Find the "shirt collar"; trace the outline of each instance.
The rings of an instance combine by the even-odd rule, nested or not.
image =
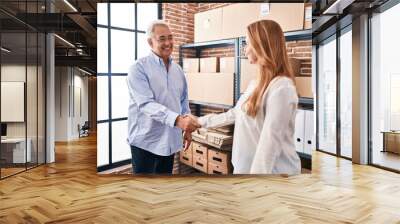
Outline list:
[[[150,53],[150,55],[154,60],[156,62],[163,66],[164,66],[164,63],[162,58],[160,57],[155,53],[151,50]],[[171,65],[172,59],[171,55],[170,57],[169,55],[168,61],[169,65]]]

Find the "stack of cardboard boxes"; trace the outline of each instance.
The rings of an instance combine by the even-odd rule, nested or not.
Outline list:
[[[180,161],[185,164],[194,168],[204,173],[213,174],[228,174],[232,173],[231,154],[232,145],[233,139],[232,135],[233,131],[233,126],[232,126],[226,130],[230,131],[225,131],[209,129],[200,129],[199,131],[192,133],[193,141],[189,149],[185,151],[180,151]]]
[[[234,91],[233,87],[234,81],[234,73],[233,58],[227,61],[233,61],[227,64],[226,60],[221,58],[222,66],[220,69],[220,60],[216,57],[209,57],[207,58],[192,58],[183,60],[183,66],[186,76],[188,84],[189,98],[190,100],[217,104],[228,105],[232,106],[234,102]]]
[[[312,5],[301,3],[238,3],[202,12],[195,14],[195,27],[194,38],[195,42],[200,42],[242,37],[246,35],[246,28],[248,24],[260,20],[266,19],[273,20],[279,23],[284,32],[289,31],[294,31],[306,29],[310,29],[312,25]],[[196,73],[200,70],[201,73],[218,72],[218,58],[210,58],[208,59],[200,59],[200,62],[195,62],[184,61],[184,66],[188,66],[192,68],[190,72]],[[240,85],[241,93],[245,91],[250,81],[255,78],[258,72],[257,66],[250,64],[247,59],[241,59],[241,81]],[[234,63],[234,57],[229,58],[221,58],[219,62],[221,74],[225,74],[220,77],[220,82],[226,85],[233,83]],[[300,76],[295,79],[299,95],[298,96],[312,98],[311,77]],[[224,91],[219,99],[207,99],[206,102],[210,100],[215,103],[230,105],[233,103],[233,87],[232,90]],[[192,91],[193,100],[204,101],[206,93],[202,93],[200,89]],[[300,74],[300,64],[292,59],[291,63],[296,75]],[[206,77],[194,77],[191,73],[189,76],[190,81],[203,83]],[[206,85],[213,85],[208,80]],[[219,94],[213,92],[213,96]],[[215,79],[215,83],[219,82]],[[240,16],[237,15],[240,11]]]
[[[235,62],[234,57],[224,57],[220,58],[216,57],[209,57],[207,58],[187,58],[183,59],[183,67],[187,77],[189,96],[189,100],[216,104],[220,104],[233,106],[234,100],[234,91],[233,87],[234,79]],[[248,59],[241,59],[240,84],[241,94],[246,90],[251,80],[256,79],[258,72],[258,66],[254,64],[250,64]],[[305,97],[312,97],[311,84],[310,77],[296,77],[296,83],[300,96]],[[300,73],[300,61],[290,57],[290,62],[294,72],[296,75]]]
[[[284,32],[307,29],[311,29],[311,13],[312,7],[310,4],[298,3],[241,3],[237,4],[233,4],[223,7],[210,10],[204,12],[196,13],[194,20],[195,24],[194,41],[199,42],[231,38],[246,36],[246,27],[253,22],[260,20],[273,20],[279,23]]]

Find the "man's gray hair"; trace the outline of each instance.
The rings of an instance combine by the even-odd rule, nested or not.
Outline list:
[[[152,22],[151,22],[148,27],[147,30],[146,35],[147,33],[147,38],[151,38],[153,36],[154,30],[156,26],[164,26],[168,28],[169,28],[168,24],[162,20],[156,20]]]

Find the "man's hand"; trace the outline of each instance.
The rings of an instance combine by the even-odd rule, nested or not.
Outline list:
[[[176,126],[177,127],[181,128],[183,131],[191,133],[192,132],[201,127],[196,120],[191,118],[190,116],[186,115],[185,116],[179,115],[176,120],[175,122]]]
[[[192,139],[191,133],[187,132],[184,132],[183,138],[184,140],[184,151],[186,151],[189,147],[191,143]]]

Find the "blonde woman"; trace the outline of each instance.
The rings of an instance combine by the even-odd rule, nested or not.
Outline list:
[[[222,126],[235,123],[234,141],[232,151],[232,162],[235,174],[287,174],[292,175],[301,173],[300,160],[296,152],[294,139],[295,121],[298,99],[291,67],[288,61],[284,36],[281,28],[276,22],[269,20],[263,20],[250,24],[247,28],[246,43],[247,41],[246,54],[250,63],[258,65],[259,71],[258,78],[251,83],[234,108],[222,114],[212,114],[198,118],[199,124],[206,128]]]

